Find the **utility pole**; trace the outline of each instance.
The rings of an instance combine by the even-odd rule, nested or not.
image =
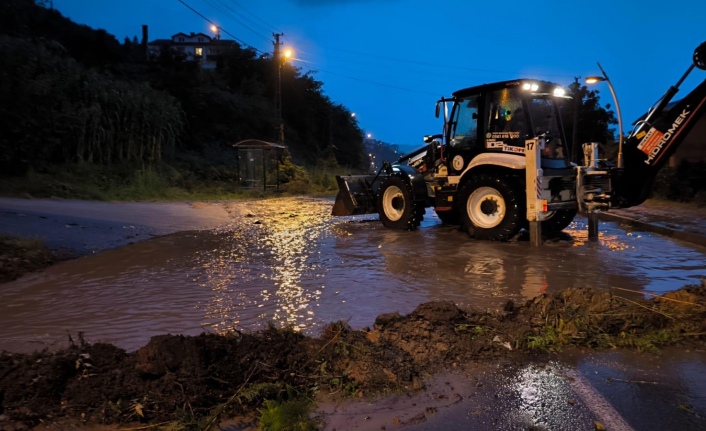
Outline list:
[[[571,147],[569,153],[569,162],[574,161],[574,152],[577,148],[577,136],[578,116],[578,112],[580,105],[582,101],[581,91],[580,85],[579,81],[580,77],[575,77],[576,89],[576,93],[574,96],[573,119],[572,136]]]
[[[282,108],[281,85],[281,72],[282,62],[280,50],[281,43],[280,37],[285,35],[282,33],[273,33],[275,40],[273,43],[274,47],[274,58],[277,69],[277,83],[275,99],[275,108],[276,122],[278,126],[277,133],[277,143],[283,145],[284,143],[284,127],[282,119]]]

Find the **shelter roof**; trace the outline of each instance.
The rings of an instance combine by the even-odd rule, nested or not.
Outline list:
[[[287,148],[283,145],[269,142],[255,139],[249,139],[238,142],[232,146],[238,149],[269,149],[274,150]]]

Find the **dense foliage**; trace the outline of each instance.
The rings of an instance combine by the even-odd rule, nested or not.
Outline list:
[[[596,142],[601,143],[601,149],[602,157],[612,161],[617,159],[617,136],[616,129],[611,127],[618,123],[614,113],[610,108],[610,104],[601,107],[599,90],[590,90],[585,85],[575,82],[568,86],[568,94],[572,99],[567,101],[563,104],[562,117],[566,135],[569,142],[572,161],[583,165],[583,153],[581,147],[582,143]]]
[[[694,203],[700,206],[706,205],[706,162],[701,161],[695,162],[684,161],[677,167],[672,167],[666,166],[660,170],[652,191],[653,196],[667,199],[677,201]]]
[[[148,168],[158,173],[179,171],[181,177],[187,175],[207,178],[217,169],[219,179],[232,180],[235,156],[234,143],[248,138],[276,142],[275,98],[277,71],[275,60],[234,44],[228,55],[223,55],[216,70],[206,70],[166,50],[158,58],[148,60],[145,47],[135,39],[121,43],[104,31],[73,23],[58,12],[38,5],[32,0],[4,0],[0,5],[0,126],[0,177],[20,176],[78,164],[92,164],[111,168],[130,166],[136,171]],[[366,164],[361,130],[347,108],[331,101],[323,92],[322,83],[286,63],[281,70],[283,108],[282,114],[291,162],[311,167],[321,165],[323,156],[328,166],[362,169]]]

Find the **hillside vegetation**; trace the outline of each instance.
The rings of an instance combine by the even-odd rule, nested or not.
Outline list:
[[[238,181],[236,152],[231,145],[248,138],[276,142],[275,100],[277,63],[271,58],[261,58],[255,50],[235,45],[229,54],[222,57],[216,70],[206,70],[170,51],[163,51],[159,58],[147,60],[145,47],[136,40],[119,43],[113,35],[76,23],[29,0],[7,0],[0,3],[0,125],[0,192],[105,199],[162,197],[179,198],[195,194],[202,197],[229,195]],[[362,132],[348,109],[325,96],[322,82],[286,63],[282,68],[283,117],[287,147],[279,177],[282,183],[293,182],[292,187],[324,190],[335,186],[331,174],[341,169],[360,170],[366,166]]]

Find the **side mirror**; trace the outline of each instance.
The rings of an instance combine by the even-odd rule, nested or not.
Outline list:
[[[441,101],[437,101],[435,109],[435,117],[438,118],[439,118],[440,112],[440,107]]]

